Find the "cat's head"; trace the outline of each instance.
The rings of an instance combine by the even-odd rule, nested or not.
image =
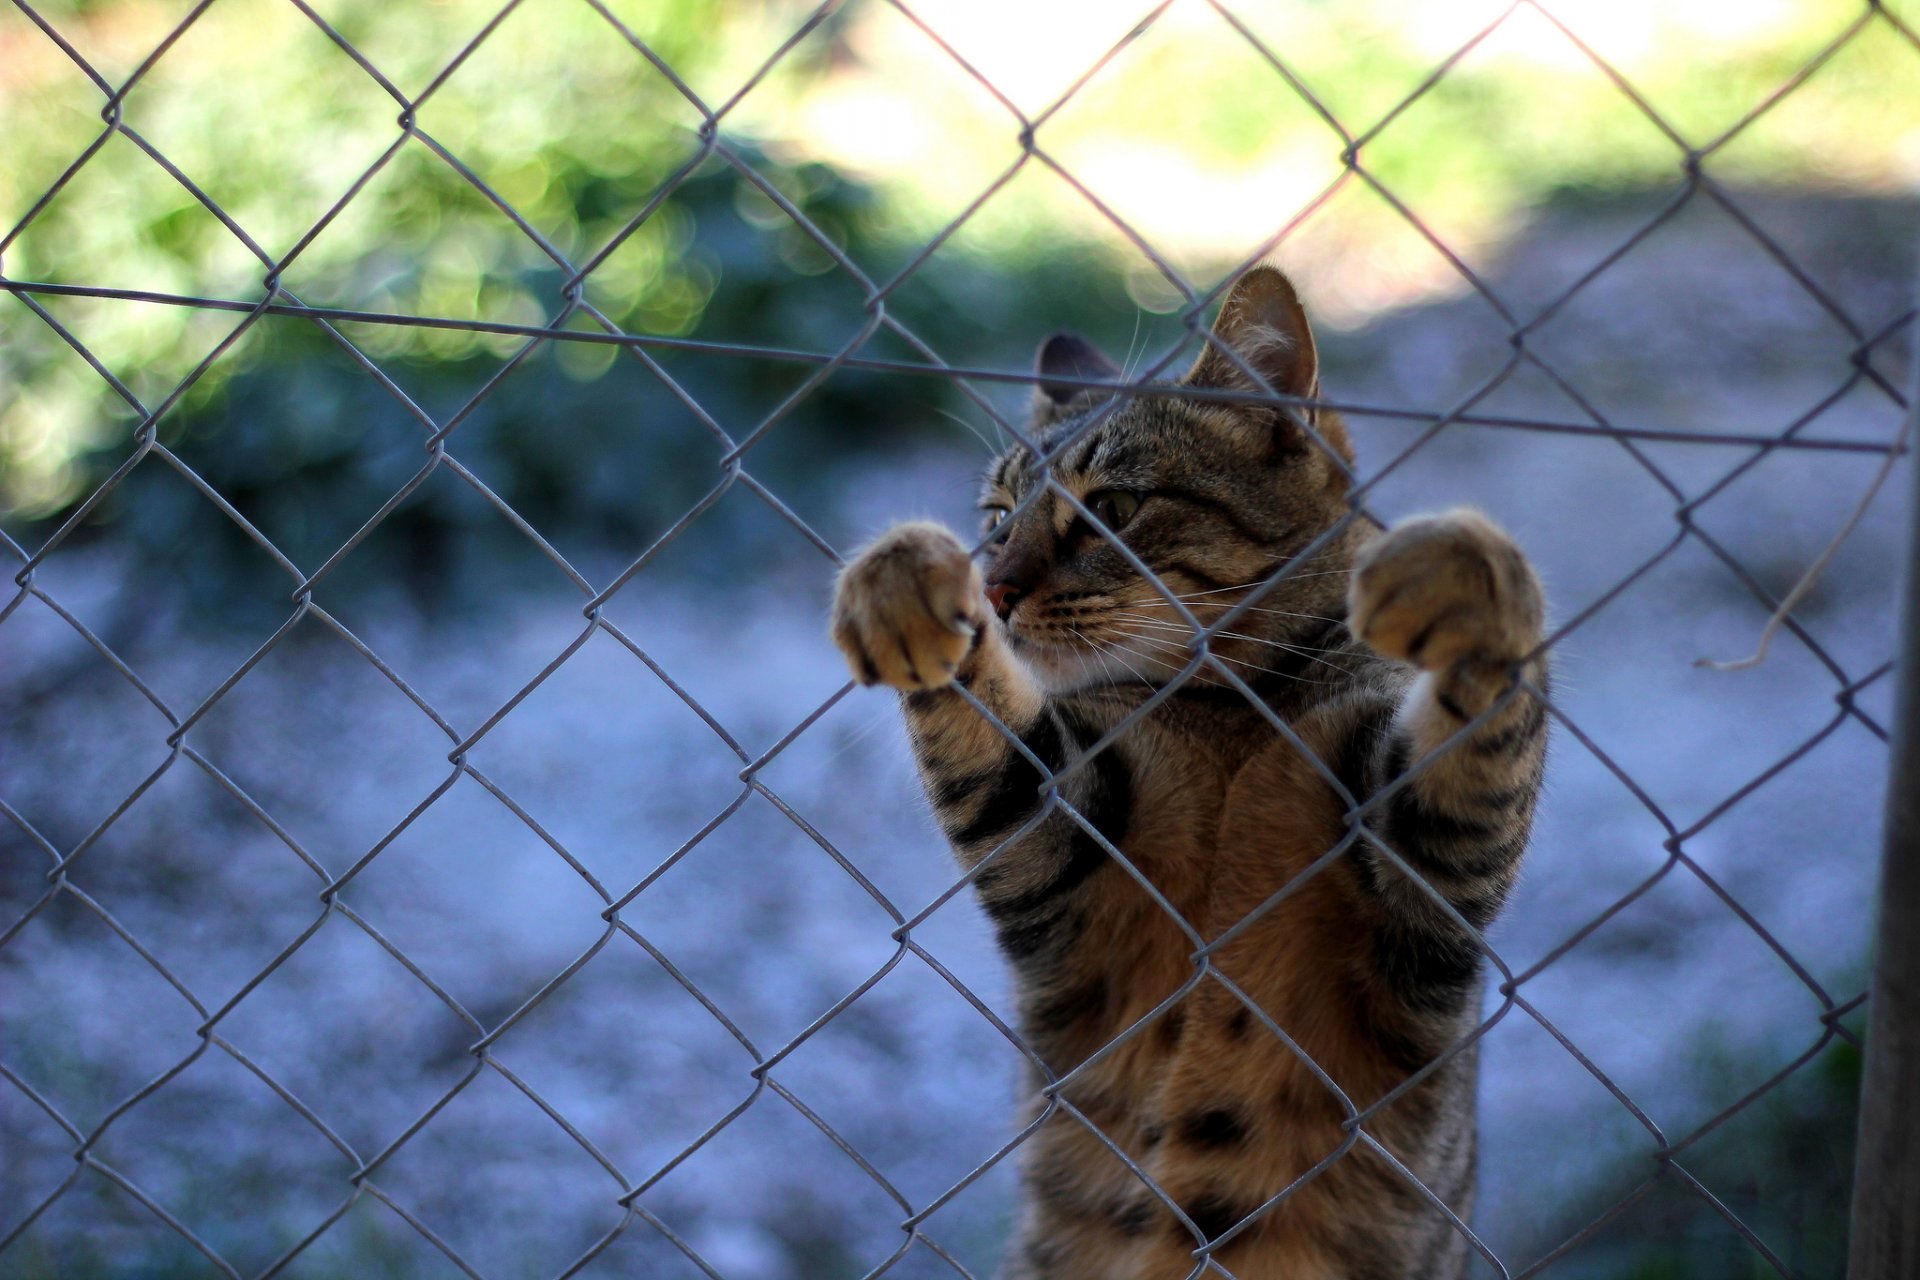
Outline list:
[[[1237,402],[1169,396],[1113,397],[1072,385],[1072,381],[1122,381],[1120,370],[1085,339],[1060,333],[1041,345],[1032,441],[1052,455],[1051,476],[1111,533],[1111,539],[1045,483],[1039,455],[1018,444],[989,466],[982,502],[992,540],[983,552],[989,597],[1020,654],[1058,688],[1142,678],[1158,683],[1187,663],[1191,630],[1167,601],[1168,592],[1184,601],[1205,625],[1347,516],[1351,444],[1337,414],[1268,397]],[[1226,296],[1210,341],[1177,387],[1312,399],[1319,395],[1317,355],[1304,311],[1284,274],[1262,265],[1241,276]],[[1299,636],[1338,610],[1349,549],[1344,542],[1318,553],[1260,601],[1211,646],[1246,679],[1272,665],[1273,641]],[[1157,587],[1130,561],[1129,552],[1157,579]]]

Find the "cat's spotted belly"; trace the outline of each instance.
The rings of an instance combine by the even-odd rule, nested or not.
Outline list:
[[[1166,1280],[1191,1275],[1202,1246],[1239,1280],[1305,1280],[1402,1275],[1399,1270],[1364,1271],[1361,1259],[1382,1260],[1375,1227],[1398,1222],[1387,1167],[1341,1122],[1346,1114],[1314,1070],[1285,1049],[1279,1058],[1251,1038],[1273,1033],[1248,1027],[1244,1049],[1196,1042],[1162,1056],[1157,1074],[1145,1067],[1135,1081],[1152,1081],[1139,1096],[1096,1095],[1092,1089],[1068,1089],[1065,1106],[1032,1139],[1026,1169],[1029,1220],[1020,1235],[1034,1247],[1010,1276],[1078,1280]]]
[[[1232,780],[1186,777],[1187,794],[1213,792],[1219,829],[1197,833],[1220,844],[1211,858],[1180,858],[1171,865],[1232,866],[1237,874],[1186,886],[1144,857],[1137,866],[1209,943],[1226,936],[1198,985],[1115,1048],[1110,1043],[1193,979],[1193,942],[1142,889],[1125,892],[1118,867],[1108,872],[1111,917],[1090,923],[1082,955],[1109,965],[1094,986],[1126,997],[1096,1004],[1086,994],[1035,1011],[1054,1021],[1030,1028],[1058,1075],[1070,1077],[1061,1108],[1030,1141],[1025,1164],[1034,1255],[1010,1277],[1177,1277],[1189,1275],[1204,1243],[1236,1278],[1444,1276],[1413,1261],[1453,1250],[1414,1220],[1439,1220],[1414,1185],[1371,1145],[1377,1141],[1421,1174],[1426,1161],[1406,1154],[1406,1136],[1466,1115],[1460,1071],[1441,1073],[1377,1112],[1371,1109],[1425,1061],[1403,1043],[1383,1052],[1364,977],[1368,922],[1345,877],[1328,867],[1298,878],[1341,840],[1343,806],[1320,772],[1289,747],[1277,747],[1248,762]],[[1147,832],[1165,850],[1169,833]]]

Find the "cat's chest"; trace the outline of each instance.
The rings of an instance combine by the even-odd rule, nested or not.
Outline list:
[[[1325,798],[1332,793],[1311,759],[1293,748],[1280,720],[1251,711],[1173,706],[1167,714],[1147,718],[1129,728],[1120,741],[1131,782],[1132,803],[1123,848],[1145,870],[1164,873],[1173,881],[1166,888],[1189,888],[1209,901],[1223,892],[1235,899],[1272,880],[1270,874],[1248,875],[1255,867],[1272,867],[1272,846],[1322,837],[1328,825]]]

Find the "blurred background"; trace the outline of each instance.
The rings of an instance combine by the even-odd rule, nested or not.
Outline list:
[[[1507,524],[1543,568],[1559,625],[1555,754],[1526,882],[1492,936],[1524,1005],[1491,1001],[1483,1051],[1481,1237],[1509,1268],[1569,1277],[1825,1275],[1841,1268],[1860,1032],[1909,464],[1903,460],[1759,666],[1729,673],[1696,665],[1752,653],[1771,608],[1865,499],[1904,420],[1920,177],[1920,12],[1834,0],[1077,4],[1062,0],[856,0],[819,10],[780,1],[47,0],[0,9],[0,547],[24,582],[0,627],[0,1277],[701,1275],[744,1279],[991,1274],[1012,1199],[1009,1108],[1019,1054],[981,1011],[1012,1012],[989,932],[963,892],[894,941],[955,879],[909,770],[891,699],[844,685],[822,626],[833,560],[898,517],[970,522],[974,482],[1027,388],[884,367],[901,364],[1022,372],[1044,333],[1077,327],[1142,366],[1173,353],[1198,298],[1262,255],[1294,274],[1383,517],[1473,501]],[[648,335],[655,345],[531,341],[513,326]],[[249,313],[267,287],[325,315]],[[937,1204],[910,1249],[899,1224]]]

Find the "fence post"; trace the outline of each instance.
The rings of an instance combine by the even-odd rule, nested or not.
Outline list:
[[[1920,485],[1920,465],[1913,464],[1909,541],[1896,675],[1897,684],[1885,828],[1851,1219],[1848,1280],[1913,1280],[1920,1275],[1920,660]],[[1920,439],[1920,330],[1917,326],[1913,344],[1908,443]]]

